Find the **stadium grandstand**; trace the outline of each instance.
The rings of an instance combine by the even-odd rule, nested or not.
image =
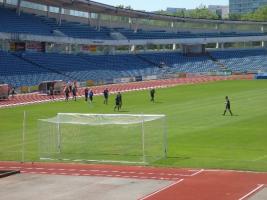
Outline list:
[[[59,0],[55,1],[45,0],[0,0],[0,82],[5,83],[17,88],[24,86],[35,86],[44,81],[65,80],[63,81],[76,80],[82,83],[89,81],[94,84],[102,84],[120,82],[119,79],[132,81],[163,78],[184,73],[223,75],[235,73],[258,73],[267,71],[266,47],[267,35],[266,28],[267,22],[254,22],[184,18],[120,8],[91,1],[81,0]]]

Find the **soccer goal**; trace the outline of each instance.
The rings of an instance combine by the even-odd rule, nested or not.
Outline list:
[[[108,162],[131,163],[141,163],[146,164],[163,158],[167,156],[167,136],[165,115],[146,115],[124,114],[91,114],[69,113],[58,113],[55,117],[47,119],[39,119],[40,151],[40,159],[69,161]]]

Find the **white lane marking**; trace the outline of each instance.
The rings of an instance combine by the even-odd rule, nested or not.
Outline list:
[[[8,167],[11,169],[20,169],[20,167]]]
[[[148,199],[148,198],[153,196],[163,191],[164,190],[165,190],[173,186],[178,184],[184,180],[185,179],[182,179],[178,180],[178,181],[171,184],[156,191],[146,196],[139,199],[139,200],[143,200]]]
[[[78,173],[75,173],[70,175],[74,176],[80,176],[80,174]]]
[[[194,176],[203,172],[205,170],[203,169],[202,169],[198,171],[190,175],[190,176]]]
[[[264,185],[265,184],[259,184],[261,185],[257,185],[259,186],[245,195],[242,197],[238,199],[240,200],[244,200],[245,199],[257,191],[261,189]]]

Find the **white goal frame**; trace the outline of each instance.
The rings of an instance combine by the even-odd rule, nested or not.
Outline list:
[[[147,164],[156,160],[168,157],[167,156],[167,134],[166,119],[166,115],[138,114],[95,114],[73,113],[58,113],[56,117],[45,119],[38,119],[39,124],[42,124],[39,129],[39,137],[40,139],[39,144],[40,160],[60,160],[64,161],[85,162],[90,162],[111,163],[118,162],[116,163],[135,164],[133,163],[142,164]],[[83,125],[88,126],[93,126],[97,128],[96,126],[102,127],[106,125],[111,125],[122,126],[133,125],[139,127],[140,125],[140,133],[142,146],[140,150],[142,153],[142,159],[135,161],[130,160],[102,159],[86,159],[78,157],[72,158],[64,157],[60,157],[60,154],[64,152],[62,145],[62,139],[64,136],[64,131],[62,131],[64,124],[72,125],[77,126]],[[145,140],[150,140],[148,131],[147,130],[146,124],[151,122],[153,123],[158,122],[154,120],[160,120],[161,123],[156,124],[161,127],[158,131],[160,135],[158,136],[157,141],[162,147],[160,147],[161,151],[160,155],[155,159],[150,159],[146,152],[149,147]],[[53,144],[53,153],[57,153],[58,157],[52,156],[48,146],[51,144],[45,140],[50,140]],[[53,131],[52,135],[49,133],[51,125]],[[139,129],[136,130],[137,134]]]

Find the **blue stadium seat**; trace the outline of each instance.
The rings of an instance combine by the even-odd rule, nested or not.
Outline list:
[[[267,50],[263,49],[257,49],[253,50],[239,50],[223,51],[219,51],[211,52],[211,55],[216,59],[223,64],[229,69],[236,72],[250,72],[267,71]]]

